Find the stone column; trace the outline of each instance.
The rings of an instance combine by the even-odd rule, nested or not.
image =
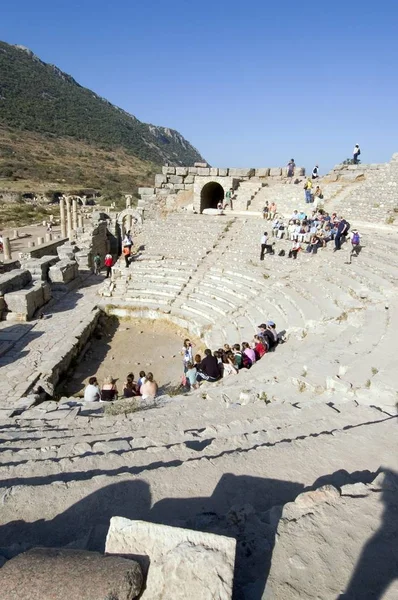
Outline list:
[[[71,204],[70,199],[67,199],[66,202],[67,223],[67,237],[71,238],[72,236],[72,231],[73,227],[72,226],[72,221]]]
[[[11,260],[12,258],[10,241],[8,237],[4,237],[3,240],[3,250],[4,260]]]
[[[131,208],[132,198],[132,196],[131,195],[127,195],[125,196],[126,200],[126,208]]]
[[[78,215],[78,228],[83,228],[83,215],[79,214]]]
[[[40,246],[40,245],[44,244],[44,238],[42,237],[38,237],[37,240],[37,245]]]
[[[50,233],[46,233],[46,234],[45,238],[47,243],[51,242],[53,238],[52,239],[52,234]]]
[[[125,220],[125,227],[127,232],[130,231],[131,231],[132,225],[132,215],[126,215]]]
[[[75,230],[77,229],[77,199],[75,198],[73,198],[72,203],[72,229]]]
[[[60,208],[60,216],[61,234],[61,238],[65,238],[67,235],[66,217],[65,212],[65,201],[63,197],[62,197],[59,202]]]

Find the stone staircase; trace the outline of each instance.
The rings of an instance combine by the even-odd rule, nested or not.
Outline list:
[[[260,180],[256,181],[250,180],[252,181],[244,181],[240,182],[238,188],[235,190],[233,204],[234,210],[238,211],[247,210],[251,205],[254,200],[262,189],[264,185]]]
[[[238,600],[261,600],[281,505],[294,500],[303,490],[372,479],[379,467],[396,468],[397,444],[396,440],[398,379],[394,350],[398,319],[396,288],[398,276],[398,242],[390,228],[363,227],[363,252],[348,265],[348,247],[334,254],[330,246],[313,256],[300,253],[296,262],[276,254],[259,261],[260,237],[267,225],[260,217],[211,217],[178,213],[164,220],[146,221],[142,235],[144,247],[127,270],[121,261],[115,269],[113,282],[104,284],[102,304],[158,318],[170,318],[202,336],[209,348],[252,339],[258,324],[272,318],[288,340],[249,369],[185,395],[160,397],[155,408],[114,416],[104,414],[101,406],[86,405],[73,398],[41,404],[11,418],[4,410],[0,415],[1,490],[0,555],[9,558],[34,545],[67,546],[102,551],[110,517],[116,515],[232,535],[238,542],[234,596]],[[58,347],[72,317],[72,307],[66,303],[57,342]],[[282,185],[287,192],[286,211],[297,186]],[[289,248],[289,242],[277,239],[276,250]],[[42,321],[55,338],[56,323]],[[268,193],[271,188],[262,188],[258,194]],[[89,311],[88,299],[81,306]],[[337,195],[346,189],[334,187]]]

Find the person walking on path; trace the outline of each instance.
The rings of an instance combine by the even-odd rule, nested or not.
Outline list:
[[[113,264],[113,259],[111,254],[107,253],[105,257],[104,263],[106,268],[106,278],[108,278],[110,277]]]
[[[295,162],[293,158],[291,158],[287,166],[287,175],[288,181],[290,184],[292,183],[295,171]]]
[[[265,251],[269,254],[274,254],[274,251],[272,245],[268,244],[267,245],[268,239],[268,235],[265,231],[261,238],[261,245],[260,260],[264,260],[264,255]]]
[[[232,199],[233,192],[233,188],[231,188],[226,192],[225,196],[224,209],[228,206],[230,206],[230,209],[233,210]]]
[[[125,260],[125,264],[126,268],[128,268],[130,263],[131,248],[132,247],[127,245],[123,247],[123,253]]]
[[[337,232],[335,238],[335,246],[334,251],[340,250],[341,248],[341,238],[345,238],[347,234],[349,227],[349,223],[344,219],[342,217],[337,227]]]
[[[359,145],[360,144],[356,144],[353,151],[353,162],[354,164],[358,164],[358,157],[360,156],[361,152]]]
[[[101,258],[98,252],[97,252],[93,258],[94,272],[95,275],[99,275],[100,274],[101,266]]]
[[[350,259],[349,261],[351,265],[352,257],[354,256],[358,257],[359,254],[361,250],[360,239],[360,235],[357,229],[353,229],[352,231],[351,238],[351,246]]]

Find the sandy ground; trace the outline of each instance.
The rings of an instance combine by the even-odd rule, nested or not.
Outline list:
[[[137,380],[140,371],[151,371],[160,387],[177,386],[181,381],[183,366],[181,352],[183,340],[187,338],[191,339],[195,350],[203,355],[204,346],[200,341],[191,336],[184,330],[165,321],[137,320],[123,320],[119,321],[115,318],[104,317],[98,329],[93,336],[88,349],[83,358],[78,359],[76,366],[68,374],[58,391],[59,395],[66,396],[78,395],[83,392],[89,377],[96,376],[101,386],[105,377],[109,375],[116,379],[119,392],[122,393],[123,384],[128,373],[133,372]]]

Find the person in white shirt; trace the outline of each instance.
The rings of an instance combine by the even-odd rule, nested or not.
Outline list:
[[[101,397],[100,390],[97,379],[96,377],[90,377],[89,382],[85,389],[84,394],[84,401],[87,402],[97,402],[99,401]]]
[[[361,153],[360,148],[358,144],[356,144],[353,151],[353,163],[356,164],[358,163],[358,158]]]
[[[318,169],[319,169],[318,165],[315,165],[315,166],[312,172],[312,177],[313,181],[314,179],[318,179],[319,178]]]
[[[268,233],[266,232],[265,231],[261,238],[261,245],[260,260],[264,260],[264,256],[265,250],[267,254],[274,254],[273,246],[267,243],[268,241]]]

